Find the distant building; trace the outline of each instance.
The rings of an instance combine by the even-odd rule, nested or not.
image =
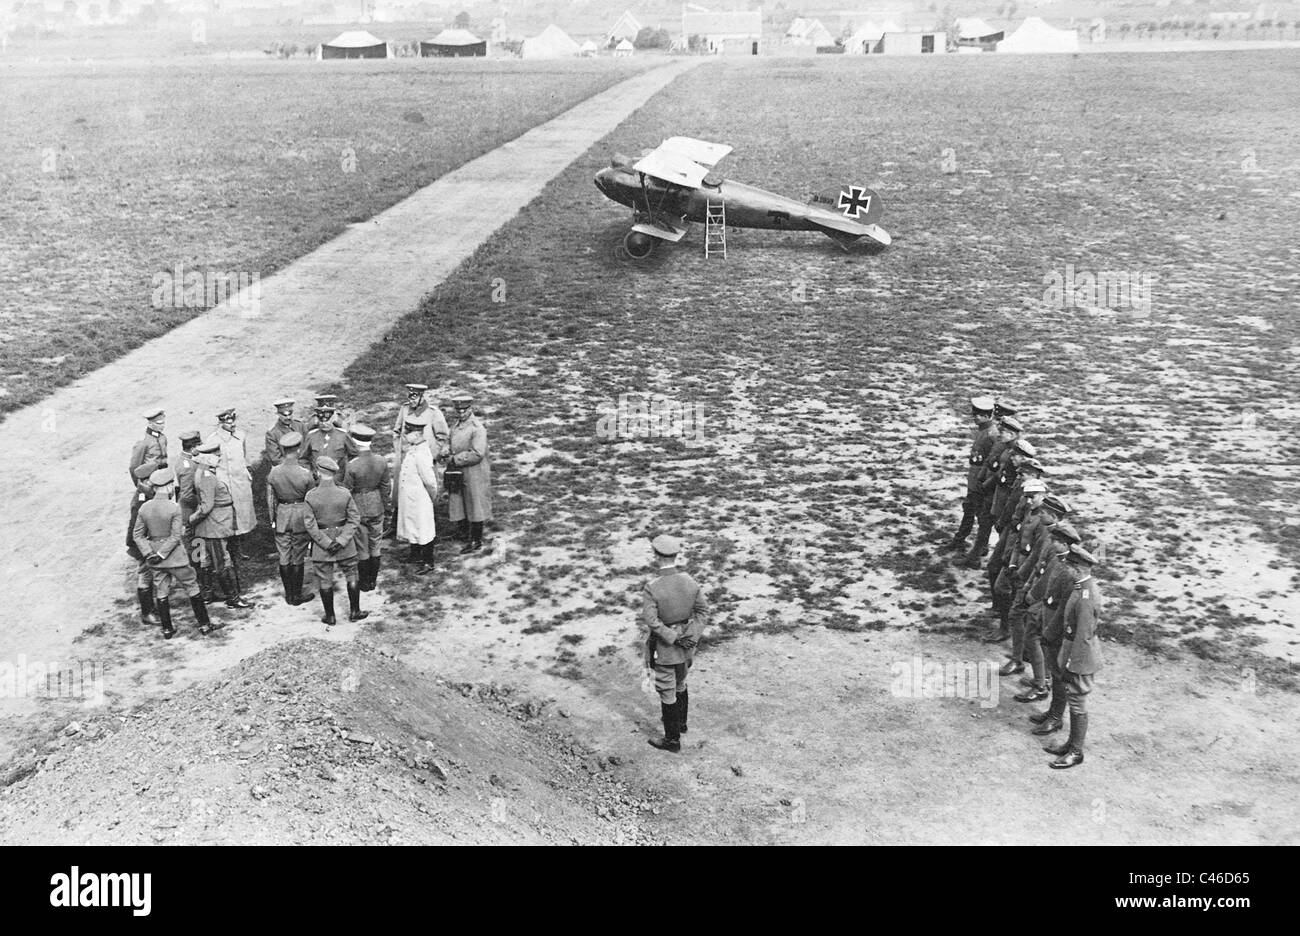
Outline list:
[[[710,12],[683,11],[682,18],[682,46],[686,47],[692,36],[699,36],[704,45],[704,50],[712,54],[743,55],[759,55],[762,39],[762,11]]]
[[[959,48],[976,48],[991,52],[1004,37],[1004,31],[995,29],[981,18],[975,17],[962,17],[955,21],[956,32],[955,43]]]
[[[784,42],[788,44],[810,46],[815,48],[835,45],[835,38],[820,20],[798,17],[792,23],[785,35]]]
[[[935,30],[918,30],[911,31],[885,32],[881,40],[881,53],[895,55],[940,54],[947,52],[946,33]]]

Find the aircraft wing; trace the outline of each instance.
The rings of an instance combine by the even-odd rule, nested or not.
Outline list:
[[[643,218],[632,225],[632,230],[652,236],[673,243],[679,242],[689,229],[689,223],[683,218],[662,214],[658,214],[648,218]]]
[[[668,183],[691,188],[699,188],[711,168],[731,151],[732,147],[684,137],[674,137],[666,140],[658,147],[644,156],[633,165],[634,170]]]

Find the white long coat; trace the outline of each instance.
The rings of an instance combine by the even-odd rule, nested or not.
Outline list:
[[[218,427],[209,439],[215,438],[221,444],[221,459],[216,473],[229,489],[234,502],[235,520],[235,534],[240,535],[253,531],[257,524],[247,451],[247,435],[238,426],[232,434]]]
[[[412,446],[408,445],[402,461],[398,489],[398,521],[397,536],[402,541],[419,545],[427,544],[436,537],[434,506],[439,492],[439,480],[429,444],[426,440]]]

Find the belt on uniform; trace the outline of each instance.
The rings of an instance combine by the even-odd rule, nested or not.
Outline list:
[[[301,504],[305,502],[304,500],[296,500],[292,501],[280,500],[277,499],[277,505],[280,506]]]
[[[663,622],[664,626],[671,627],[678,627],[686,624],[689,622],[690,618],[675,622]]]

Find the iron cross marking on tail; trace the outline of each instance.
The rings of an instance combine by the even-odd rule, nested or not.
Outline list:
[[[847,218],[855,219],[862,213],[870,209],[871,196],[867,194],[865,189],[857,186],[850,186],[847,191],[840,192],[838,204]]]

